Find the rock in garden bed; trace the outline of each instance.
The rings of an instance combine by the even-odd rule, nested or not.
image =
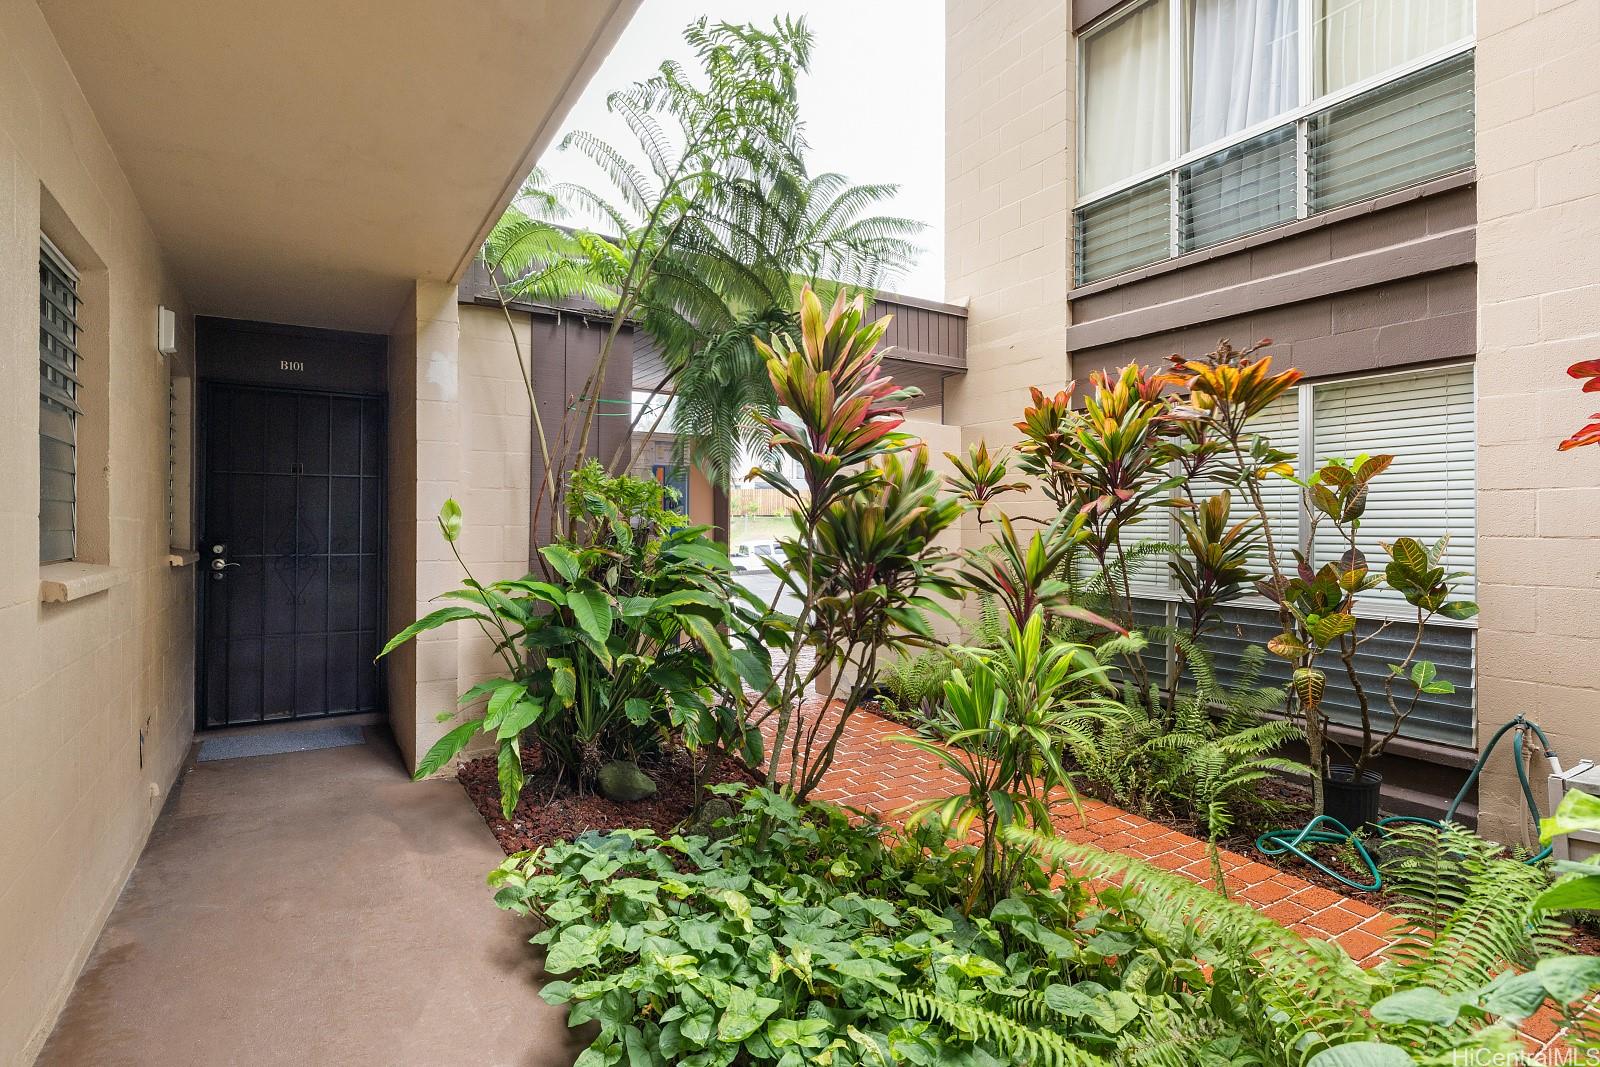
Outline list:
[[[665,836],[691,816],[694,796],[691,768],[687,754],[681,751],[641,761],[641,768],[657,785],[653,796],[634,802],[614,802],[594,791],[580,795],[565,787],[554,789],[550,777],[540,769],[538,755],[530,751],[523,759],[530,778],[511,820],[502,818],[495,759],[491,754],[461,763],[457,777],[507,854],[548,845],[555,841],[574,838],[585,831],[645,827]],[[720,759],[710,778],[712,783],[739,782],[752,783],[755,779],[736,760]]]

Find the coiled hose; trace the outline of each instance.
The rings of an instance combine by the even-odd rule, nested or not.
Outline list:
[[[1361,838],[1337,820],[1325,815],[1317,815],[1301,829],[1274,829],[1261,834],[1256,841],[1257,849],[1268,856],[1293,854],[1342,884],[1357,890],[1376,891],[1382,887],[1382,877],[1377,863]],[[1536,825],[1541,815],[1527,772],[1524,757],[1524,736],[1530,729],[1538,738],[1548,759],[1555,755],[1545,734],[1536,723],[1519,715],[1499,728],[1482,752],[1466,780],[1446,810],[1442,822],[1417,816],[1390,816],[1371,824],[1382,837],[1386,827],[1404,823],[1419,823],[1441,829],[1450,822],[1472,788],[1497,745],[1507,733],[1514,730],[1513,752],[1518,778],[1529,811]],[[1368,881],[1362,882],[1339,873],[1314,857],[1304,845],[1348,843],[1367,872]],[[1540,862],[1551,854],[1552,848],[1548,845],[1524,861],[1529,864]]]

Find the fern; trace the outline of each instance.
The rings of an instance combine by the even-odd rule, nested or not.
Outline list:
[[[1387,974],[1398,986],[1428,984],[1454,993],[1480,986],[1508,967],[1528,968],[1540,958],[1561,951],[1566,927],[1547,914],[1530,919],[1532,900],[1549,885],[1549,874],[1538,865],[1528,865],[1461,827],[1396,826],[1382,845],[1384,877],[1398,895],[1390,909],[1405,922],[1388,954]]]
[[[1115,902],[1141,917],[1144,936],[1157,946],[1165,946],[1172,956],[1205,959],[1213,963],[1216,988],[1207,1002],[1210,1011],[1226,1011],[1228,1024],[1247,1033],[1272,1062],[1296,1062],[1308,1054],[1306,1034],[1330,1044],[1365,1038],[1375,1027],[1362,1011],[1385,987],[1334,944],[1306,940],[1248,906],[1233,902],[1187,879],[1134,858],[1015,829],[1008,836],[1017,844],[1105,884],[1120,885]]]
[[[901,991],[898,996],[901,1007],[908,1016],[942,1023],[974,1042],[987,1040],[1020,1061],[1042,1067],[1111,1067],[1111,1061],[1086,1051],[1046,1027],[1029,1025],[1011,1016],[971,1003],[918,991]]]
[[[1127,684],[1120,706],[1109,712],[1083,713],[1072,723],[1080,739],[1071,749],[1090,791],[1137,812],[1165,808],[1190,815],[1209,839],[1216,840],[1231,833],[1246,810],[1266,808],[1259,785],[1269,777],[1307,773],[1304,766],[1275,754],[1301,734],[1298,725],[1265,716],[1283,703],[1282,690],[1256,686],[1265,656],[1254,646],[1244,653],[1235,685],[1224,688],[1210,654],[1188,634],[1163,628],[1160,634],[1175,642],[1193,686],[1168,696]],[[1105,642],[1097,651],[1103,658],[1127,654],[1126,641]]]

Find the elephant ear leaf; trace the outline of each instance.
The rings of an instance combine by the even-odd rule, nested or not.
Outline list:
[[[1395,1045],[1374,1041],[1354,1041],[1333,1046],[1319,1052],[1307,1062],[1307,1067],[1415,1067],[1416,1061],[1405,1049]]]
[[[482,724],[482,719],[475,719],[460,725],[448,732],[433,745],[419,763],[412,779],[419,781],[436,773],[466,746],[479,731]]]
[[[439,609],[414,622],[392,638],[379,653],[377,658],[381,658],[420,633],[435,629],[450,622],[485,617],[479,612],[466,607],[452,606]]]
[[[596,584],[586,581],[580,583],[567,593],[567,602],[579,626],[595,641],[603,643],[609,637],[614,617],[611,602],[607,593]]]

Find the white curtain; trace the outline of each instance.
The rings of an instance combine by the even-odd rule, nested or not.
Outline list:
[[[1193,0],[1192,13],[1189,88],[1188,149],[1197,149],[1288,111],[1298,103],[1298,5],[1295,0]]]
[[[1318,50],[1318,95],[1330,93],[1402,65],[1429,52],[1468,37],[1472,31],[1472,0],[1318,0],[1319,17]]]
[[[1172,154],[1169,66],[1170,30],[1168,0],[1152,0],[1084,41],[1084,138],[1079,170],[1081,193],[1089,193],[1169,160]]]

